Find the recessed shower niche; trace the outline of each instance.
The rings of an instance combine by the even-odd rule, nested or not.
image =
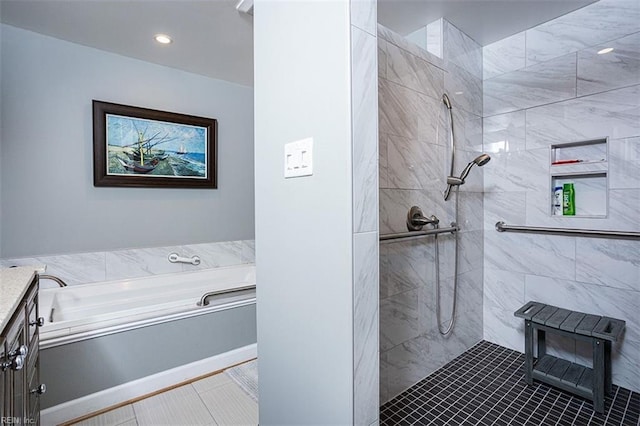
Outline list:
[[[550,214],[554,217],[561,218],[565,217],[606,218],[608,213],[608,138],[550,145],[550,189],[551,199]],[[573,183],[575,195],[575,215],[554,215],[554,191],[556,187],[561,187],[567,183]]]

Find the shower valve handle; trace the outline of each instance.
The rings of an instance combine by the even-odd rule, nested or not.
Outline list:
[[[413,206],[409,211],[407,216],[407,220],[406,224],[409,231],[418,231],[422,229],[425,225],[432,224],[437,227],[439,223],[439,219],[434,215],[427,217],[424,216],[421,209],[417,206]]]

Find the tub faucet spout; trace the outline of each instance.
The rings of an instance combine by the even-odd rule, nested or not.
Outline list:
[[[44,280],[50,280],[54,281],[61,287],[65,287],[68,285],[60,278],[52,275],[46,274],[39,274],[39,279]]]

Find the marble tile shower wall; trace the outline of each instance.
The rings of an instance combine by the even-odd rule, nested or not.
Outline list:
[[[484,264],[484,339],[523,351],[523,324],[513,316],[513,311],[530,299],[568,308],[623,318],[628,322],[623,343],[616,345],[613,360],[613,382],[636,391],[640,391],[640,287],[640,243],[636,241],[612,240],[536,235],[497,233],[493,227],[497,221],[520,225],[640,231],[640,4],[635,0],[601,0],[596,3],[483,48],[484,68],[484,147],[492,156],[491,167],[486,167],[484,178],[485,259]],[[596,139],[608,136],[608,214],[606,218],[570,218],[550,216],[550,144]],[[571,360],[589,364],[590,348],[564,340],[554,340],[553,351]],[[614,47],[614,52],[602,55],[595,53],[605,47]]]
[[[47,273],[60,277],[69,285],[73,285],[104,281],[147,276],[160,274],[190,271],[249,263],[255,263],[255,245],[253,240],[234,241],[161,247],[128,249],[102,252],[96,252],[4,259],[0,260],[0,266],[5,267],[16,265],[42,264],[47,265]],[[179,264],[169,262],[168,255],[174,252],[186,257],[197,255],[202,259],[200,265]],[[43,281],[42,288],[57,285]]]
[[[441,99],[445,91],[452,100],[456,138],[456,172],[481,153],[482,146],[482,54],[480,46],[449,23],[443,20],[443,58],[436,57],[382,26],[378,25],[380,234],[406,231],[406,215],[412,205],[420,206],[426,215],[436,214],[444,227],[455,220],[455,196],[445,203],[443,194],[449,169],[448,112]],[[407,242],[381,243],[380,251],[380,402],[384,403],[454,358],[482,338],[483,198],[482,168],[474,170],[460,192],[460,251],[457,323],[453,333],[445,339],[438,332],[435,311],[435,239],[429,238]],[[452,236],[439,236],[443,320],[450,318],[454,272],[454,244]]]

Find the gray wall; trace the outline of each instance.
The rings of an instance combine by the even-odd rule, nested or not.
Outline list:
[[[122,248],[252,239],[254,234],[253,153],[253,132],[252,89],[128,58],[2,25],[2,75],[1,90],[2,118],[1,201],[2,255],[6,257],[105,250]],[[93,99],[214,118],[218,119],[218,190],[99,188],[93,188],[91,99]]]
[[[351,22],[349,1],[321,2],[256,1],[254,17],[255,106],[256,124],[256,255],[259,306],[258,313],[260,396],[260,425],[315,424],[353,424],[354,420],[354,335],[371,327],[355,328],[354,318],[354,243],[354,231],[361,231],[363,247],[372,246],[375,254],[376,226],[369,229],[354,224],[354,200],[358,191],[353,181],[352,152]],[[314,137],[314,176],[292,179],[283,178],[283,144],[306,137]],[[363,251],[358,263],[367,273],[355,274],[369,288],[377,289],[377,263]],[[366,231],[372,231],[374,244],[368,244]],[[368,318],[376,318],[375,296],[372,309]],[[376,183],[376,172],[373,166],[372,182]],[[375,136],[372,160],[375,166]],[[367,16],[375,16],[369,8]]]
[[[248,345],[256,343],[256,305],[240,307],[123,332],[42,350],[40,358],[41,382],[47,384],[47,391],[42,397],[42,409],[46,408],[144,377]]]

